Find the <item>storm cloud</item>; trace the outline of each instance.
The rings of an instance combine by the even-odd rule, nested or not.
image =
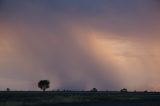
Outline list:
[[[118,90],[123,87],[127,87],[131,90],[137,89],[138,90],[157,90],[160,88],[157,85],[160,80],[158,74],[160,73],[159,63],[160,61],[159,56],[160,50],[158,46],[159,44],[159,29],[160,25],[159,20],[160,18],[159,9],[156,3],[151,0],[136,0],[132,1],[124,0],[76,0],[28,0],[24,1],[20,0],[16,0],[12,1],[8,0],[0,0],[0,58],[1,56],[0,65],[1,72],[0,79],[1,90],[9,87],[15,90],[37,90],[37,82],[42,79],[49,79],[51,82],[51,89],[62,89],[83,90],[87,90],[95,87],[102,90]]]

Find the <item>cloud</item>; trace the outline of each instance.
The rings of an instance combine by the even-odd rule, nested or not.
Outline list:
[[[26,1],[16,0],[17,1],[1,0],[0,36],[0,40],[1,74],[1,80],[2,89],[8,87],[15,89],[38,89],[36,86],[38,81],[42,79],[49,79],[52,83],[52,88],[57,89],[59,88],[64,89],[89,89],[94,87],[105,90],[110,89],[117,90],[123,87],[126,87],[130,89],[159,89],[159,87],[155,86],[159,80],[158,76],[155,74],[159,73],[159,54],[158,44],[159,38],[159,30],[158,32],[159,24],[159,18],[158,10],[153,3],[148,0],[139,1],[139,0],[132,1],[124,0],[118,1],[120,0],[72,0],[68,1],[64,0],[30,0]],[[9,83],[4,83],[5,80]]]

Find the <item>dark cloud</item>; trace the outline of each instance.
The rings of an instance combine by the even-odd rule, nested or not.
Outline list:
[[[3,0],[0,0],[0,11],[3,11],[1,10],[3,5]]]

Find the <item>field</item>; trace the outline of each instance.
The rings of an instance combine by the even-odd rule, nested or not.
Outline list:
[[[160,93],[154,92],[108,92],[88,92],[73,91],[63,92],[54,91],[42,92],[33,91],[27,92],[21,91],[11,91],[7,92],[1,91],[0,94],[0,106],[160,106]]]

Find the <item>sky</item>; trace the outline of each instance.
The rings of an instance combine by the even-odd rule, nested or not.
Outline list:
[[[9,87],[12,90],[39,90],[37,84],[39,80],[48,79],[51,83],[50,90],[62,89],[79,90],[88,90],[94,88],[101,90],[119,90],[122,88],[126,88],[129,90],[143,90],[160,91],[160,47],[159,49],[160,41],[160,2],[157,0],[0,0],[0,90],[4,90]]]

